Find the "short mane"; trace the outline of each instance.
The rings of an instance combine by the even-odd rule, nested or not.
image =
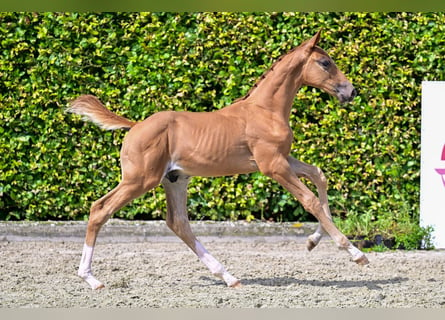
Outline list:
[[[268,70],[264,72],[261,76],[251,88],[247,93],[246,95],[235,100],[234,102],[242,101],[248,98],[251,94],[258,86],[261,82],[263,80],[264,80],[269,73],[274,70],[274,68],[278,63],[282,61],[282,59],[288,55],[289,55],[295,51],[299,46],[292,48],[291,50],[284,54],[279,57],[272,65]]]

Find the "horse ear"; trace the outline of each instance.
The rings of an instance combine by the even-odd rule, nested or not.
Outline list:
[[[310,51],[316,46],[320,39],[321,32],[322,30],[320,29],[311,39],[306,42],[306,49]]]

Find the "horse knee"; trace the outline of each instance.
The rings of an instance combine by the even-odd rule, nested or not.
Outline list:
[[[89,219],[89,225],[101,225],[106,215],[103,211],[104,209],[104,201],[101,200],[97,200],[91,205]]]
[[[319,199],[314,195],[312,194],[310,195],[306,195],[302,196],[299,200],[305,210],[311,213],[316,217],[318,218],[318,212],[320,212],[321,206]]]
[[[101,228],[109,218],[109,215],[106,214],[104,210],[104,205],[103,201],[99,200],[92,204],[88,221],[87,227],[86,238],[85,240],[86,244],[92,247],[95,245],[96,238]]]

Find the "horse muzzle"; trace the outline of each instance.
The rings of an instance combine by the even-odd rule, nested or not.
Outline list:
[[[335,87],[334,92],[335,92],[337,97],[341,103],[346,103],[350,102],[356,97],[358,93],[356,89],[348,82],[346,83],[340,84]]]

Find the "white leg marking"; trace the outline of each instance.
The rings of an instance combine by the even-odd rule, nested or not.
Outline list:
[[[360,259],[364,256],[364,253],[354,246],[355,245],[349,244],[347,251],[351,254],[353,262],[354,261],[356,261]]]
[[[195,241],[195,246],[197,254],[200,260],[208,267],[212,274],[225,281],[228,286],[233,286],[239,283],[238,279],[234,277],[226,271],[222,264],[217,261],[202,245],[199,241]]]
[[[93,277],[91,269],[92,259],[94,248],[84,244],[82,256],[78,271],[78,276],[85,280],[91,287],[93,289],[95,289],[103,287],[103,284],[95,278]]]
[[[322,233],[318,231],[318,228],[313,234],[308,237],[310,241],[312,241],[316,246],[319,243],[323,235]]]

